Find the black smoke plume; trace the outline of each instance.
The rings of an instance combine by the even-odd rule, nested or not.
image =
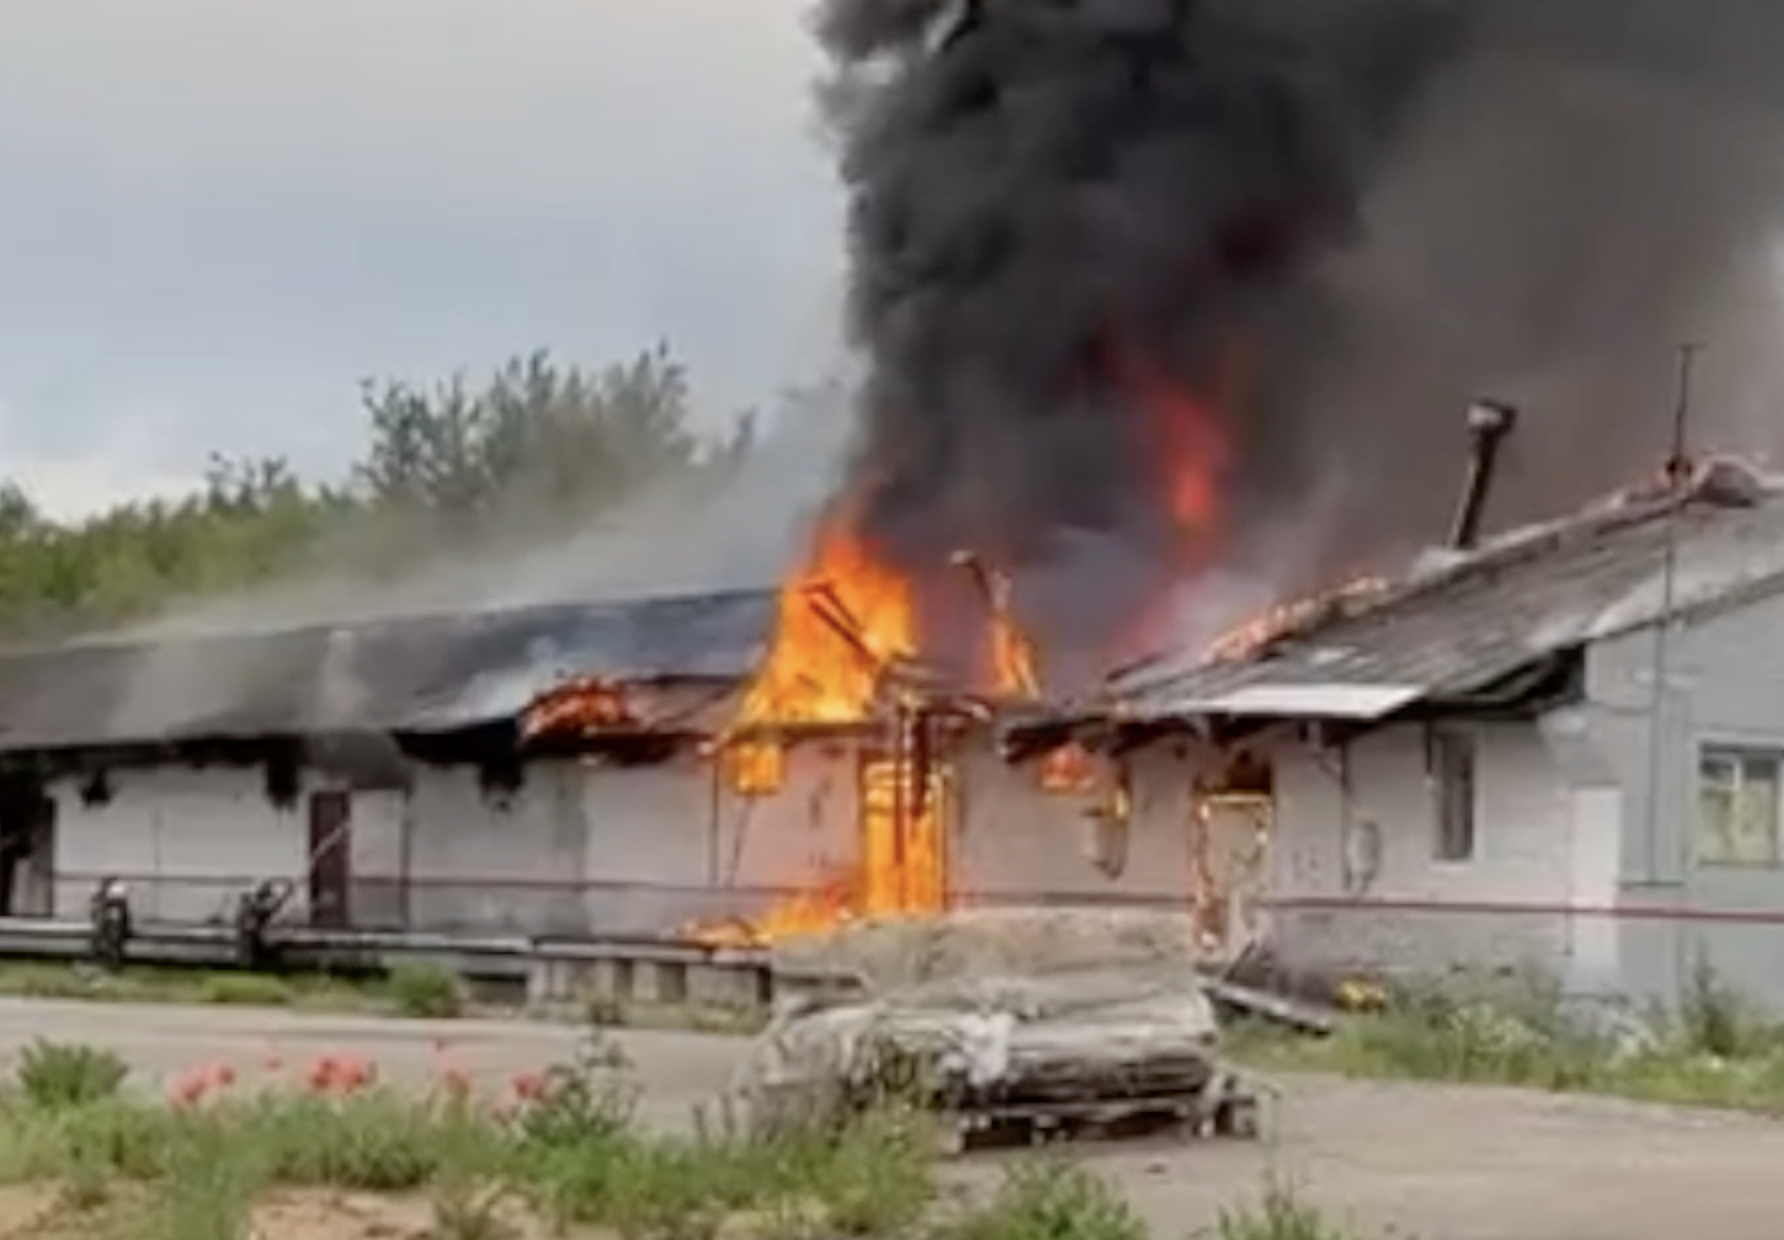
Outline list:
[[[825,0],[815,27],[837,70],[825,93],[851,205],[852,329],[867,362],[854,481],[868,535],[915,570],[965,545],[1024,571],[1057,642],[1102,644],[1185,562],[1160,512],[1157,409],[1136,395],[1136,365],[1209,405],[1231,450],[1207,561],[1257,559],[1264,529],[1321,517],[1298,541],[1296,570],[1319,575],[1364,553],[1437,535],[1461,462],[1461,408],[1476,393],[1519,401],[1527,409],[1496,505],[1501,518],[1604,485],[1663,450],[1669,346],[1677,334],[1729,329],[1751,308],[1781,192],[1784,3],[1726,0]],[[1237,350],[1247,382],[1222,381]]]

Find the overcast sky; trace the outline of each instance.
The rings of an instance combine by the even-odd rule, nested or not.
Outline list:
[[[426,379],[540,346],[577,361],[605,362],[665,336],[691,364],[705,407],[719,413],[757,402],[833,361],[839,239],[830,169],[812,134],[807,85],[817,65],[803,28],[804,0],[0,0],[0,475],[16,476],[55,511],[88,509],[122,493],[169,488],[199,471],[209,450],[286,453],[308,470],[337,469],[357,447],[356,381],[370,374]]]

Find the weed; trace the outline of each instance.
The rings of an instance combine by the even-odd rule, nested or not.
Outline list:
[[[171,1150],[168,1173],[149,1202],[143,1218],[131,1221],[130,1240],[248,1240],[254,1198],[263,1178],[252,1150],[237,1146],[220,1130],[191,1132]]]
[[[639,1092],[630,1063],[622,1048],[596,1034],[585,1041],[573,1063],[552,1066],[525,1093],[529,1095],[517,1121],[524,1141],[534,1146],[586,1148],[608,1142],[631,1128]]]
[[[1015,1166],[991,1200],[956,1223],[953,1240],[1091,1240],[1147,1240],[1147,1230],[1132,1208],[1106,1181],[1085,1170],[1052,1158]]]
[[[503,1212],[512,1194],[508,1187],[500,1183],[480,1184],[471,1178],[455,1175],[437,1189],[432,1202],[433,1223],[429,1240],[518,1240],[521,1231]]]
[[[104,1160],[89,1151],[84,1156],[78,1155],[70,1158],[63,1175],[60,1193],[62,1204],[78,1213],[89,1213],[104,1205],[111,1199],[113,1176],[111,1169]]]
[[[387,985],[388,992],[398,1012],[404,1016],[436,1019],[455,1018],[463,1014],[466,998],[463,984],[456,975],[441,967],[423,964],[405,964],[391,969]]]
[[[1301,1199],[1290,1185],[1272,1176],[1267,1180],[1262,1195],[1255,1204],[1222,1211],[1211,1233],[1215,1240],[1348,1240],[1348,1233],[1329,1221],[1317,1208]]]
[[[583,1017],[586,1024],[593,1028],[616,1028],[624,1026],[627,1022],[628,1013],[625,1003],[612,995],[596,994],[590,996],[584,1003]]]
[[[1303,1067],[1361,1075],[1513,1085],[1560,1091],[1588,1091],[1662,1102],[1784,1112],[1784,1031],[1728,987],[1700,959],[1675,1012],[1654,1012],[1644,1024],[1616,1006],[1569,1001],[1552,981],[1530,974],[1484,978],[1460,975],[1430,985],[1403,987],[1385,1011],[1351,1018],[1335,1035],[1318,1043],[1239,1027],[1227,1041],[1230,1054],[1286,1068]]]
[[[74,1107],[107,1099],[118,1095],[129,1072],[127,1064],[114,1052],[83,1044],[65,1044],[36,1039],[23,1053],[18,1071],[18,1083],[24,1095],[31,1103],[44,1108]]]
[[[933,1130],[920,1116],[907,1110],[888,1109],[861,1116],[825,1145],[824,1174],[812,1194],[823,1202],[833,1229],[849,1236],[886,1236],[904,1233],[918,1222],[935,1199],[935,1184],[932,1152],[938,1147]]]
[[[432,1106],[382,1090],[373,1090],[344,1099],[320,1097],[269,1098],[212,1110],[203,1119],[240,1133],[240,1140],[261,1150],[269,1177],[281,1183],[383,1192],[413,1191],[427,1186],[452,1167],[474,1161],[490,1167],[501,1167],[506,1156],[504,1132],[487,1120],[464,1109]]]
[[[194,997],[202,1003],[222,1005],[275,1007],[288,1006],[294,1001],[291,987],[278,977],[251,973],[212,974],[201,980]]]

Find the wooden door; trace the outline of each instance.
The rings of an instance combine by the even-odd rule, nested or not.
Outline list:
[[[340,790],[315,791],[309,796],[308,853],[308,902],[311,925],[341,929],[349,924],[350,854],[351,805],[349,792]]]

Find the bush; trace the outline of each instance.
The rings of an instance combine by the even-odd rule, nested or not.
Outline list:
[[[388,981],[388,990],[398,1012],[408,1017],[442,1019],[462,1016],[466,1004],[465,989],[460,979],[450,971],[435,965],[403,965],[392,969]]]
[[[119,1093],[129,1073],[128,1065],[114,1052],[82,1044],[61,1044],[38,1039],[24,1050],[18,1072],[18,1083],[25,1097],[36,1106],[48,1109],[80,1106],[111,1098]]]

